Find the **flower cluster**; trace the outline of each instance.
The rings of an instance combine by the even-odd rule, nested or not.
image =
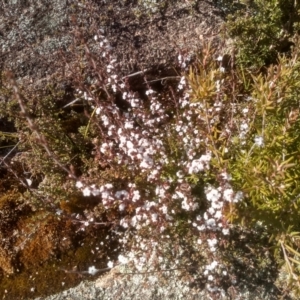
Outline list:
[[[211,172],[215,172],[212,161],[216,159],[214,152],[207,146],[211,144],[210,137],[202,132],[211,126],[218,126],[224,108],[220,96],[223,91],[223,81],[220,79],[215,86],[217,98],[214,104],[209,107],[200,101],[194,101],[190,87],[184,75],[179,79],[177,88],[178,98],[174,99],[173,91],[163,94],[152,87],[145,74],[145,89],[139,93],[131,91],[128,78],[119,76],[120,71],[117,61],[110,54],[106,45],[108,41],[103,37],[94,37],[97,41],[101,40],[100,45],[103,53],[99,63],[107,65],[100,80],[96,77],[94,87],[85,87],[85,91],[79,91],[78,95],[83,98],[95,113],[91,117],[91,126],[95,134],[95,162],[98,166],[98,174],[95,178],[82,176],[81,181],[77,181],[76,186],[86,196],[99,197],[104,210],[119,213],[118,225],[126,231],[120,234],[120,243],[128,250],[119,257],[119,263],[132,263],[139,271],[156,267],[168,266],[166,248],[172,239],[172,235],[189,230],[193,247],[207,250],[207,264],[202,266],[203,272],[211,286],[217,274],[224,276],[224,267],[216,262],[218,255],[218,244],[231,233],[223,212],[227,205],[237,203],[243,199],[243,192],[234,191],[230,183],[231,176],[225,172],[216,175],[218,187],[216,188],[210,183],[205,183],[205,179]],[[179,55],[180,68],[185,69],[188,60]],[[240,125],[241,134],[247,134],[247,123]],[[104,91],[107,95],[103,98],[96,91]],[[181,255],[182,248],[178,246],[178,252],[170,255]],[[117,98],[121,99],[123,106],[118,105]],[[208,117],[198,112],[205,110]],[[113,169],[115,175],[110,175]]]

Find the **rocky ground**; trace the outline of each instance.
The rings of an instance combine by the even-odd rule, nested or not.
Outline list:
[[[273,300],[278,299],[275,292],[273,293],[260,288],[253,292],[246,290],[237,292],[234,288],[224,291],[213,294],[209,294],[206,290],[201,290],[193,289],[189,283],[185,282],[180,278],[176,276],[176,272],[168,272],[165,276],[165,280],[158,281],[155,274],[142,274],[121,275],[119,267],[116,267],[107,274],[94,281],[83,281],[76,287],[45,298],[37,298],[36,300],[85,300],[101,299],[110,300],[122,300],[145,299],[149,300],[166,299],[181,299],[194,300],[207,299],[236,300]]]

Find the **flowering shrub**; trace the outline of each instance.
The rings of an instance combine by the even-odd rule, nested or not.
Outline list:
[[[228,161],[229,153],[239,151],[236,142],[239,137],[243,144],[247,137],[249,122],[243,116],[248,108],[248,101],[235,102],[244,88],[244,83],[238,81],[237,75],[220,66],[217,50],[213,51],[209,46],[205,48],[194,69],[191,69],[189,75],[178,77],[178,85],[170,86],[169,91],[156,91],[147,80],[147,73],[143,74],[146,89],[137,93],[131,90],[129,78],[137,74],[120,77],[118,63],[106,45],[108,41],[98,34],[95,39],[102,48],[102,57],[93,57],[91,63],[92,69],[87,69],[86,73],[97,75],[91,79],[91,84],[78,85],[76,101],[81,101],[89,108],[90,116],[89,124],[79,130],[94,142],[94,161],[87,170],[77,181],[75,185],[85,196],[100,197],[101,203],[93,213],[95,219],[100,218],[99,207],[109,216],[108,220],[121,227],[120,240],[124,255],[119,256],[119,263],[131,264],[139,272],[175,270],[183,272],[194,270],[194,280],[201,280],[212,294],[221,292],[223,288],[236,283],[224,251],[224,245],[230,245],[230,225],[228,221],[234,214],[237,205],[245,200],[243,186],[238,187],[233,179]],[[183,57],[180,53],[178,60],[184,74],[187,70],[185,66],[190,57]],[[257,144],[263,145],[261,137],[257,135]],[[82,77],[77,83],[87,82]],[[234,113],[239,113],[239,119],[235,119]],[[233,132],[238,132],[238,137],[234,137]]]
[[[136,272],[160,272],[160,276],[170,270],[186,276],[186,281],[207,289],[211,294],[219,295],[231,287],[245,288],[242,274],[247,266],[247,282],[254,284],[273,280],[277,275],[277,265],[284,260],[292,285],[298,278],[298,252],[299,230],[298,217],[299,195],[297,162],[299,145],[299,107],[297,96],[299,85],[299,58],[296,50],[290,59],[282,57],[276,66],[269,67],[265,76],[235,64],[235,56],[226,49],[206,45],[191,65],[191,57],[178,53],[178,76],[163,88],[158,88],[148,79],[146,71],[121,76],[121,68],[106,37],[99,33],[93,37],[101,55],[96,56],[85,44],[86,58],[72,68],[74,95],[66,102],[62,95],[47,93],[37,105],[33,96],[19,89],[13,79],[8,79],[8,88],[3,96],[9,95],[13,99],[7,106],[2,102],[1,115],[9,120],[14,118],[16,131],[21,132],[19,154],[12,159],[13,166],[5,165],[22,182],[28,201],[37,206],[36,201],[43,200],[39,207],[44,206],[58,214],[69,214],[73,221],[81,224],[81,232],[92,225],[109,225],[118,237],[121,251],[117,262],[108,260],[108,269],[116,264],[127,265]],[[131,79],[137,77],[142,78],[144,88],[135,89]],[[85,273],[94,275],[101,270],[92,265]],[[262,51],[259,63],[267,59]]]

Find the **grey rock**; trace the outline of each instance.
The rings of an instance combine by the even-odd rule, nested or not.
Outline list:
[[[121,63],[123,75],[146,69],[169,68],[174,66],[179,52],[190,53],[195,53],[205,39],[215,39],[222,20],[220,16],[221,10],[214,7],[213,2],[199,1],[194,5],[188,2],[165,0],[154,13],[152,9],[148,7],[147,1],[121,1],[117,0],[105,1],[41,0],[13,0],[9,1],[2,1],[0,8],[0,70],[11,70],[19,81],[25,84],[32,83],[37,84],[45,79],[50,80],[55,74],[65,78],[66,63],[71,63],[78,59],[83,44],[87,44],[95,54],[101,55],[99,48],[93,39],[94,33],[100,33],[107,37],[111,45],[112,53]]]

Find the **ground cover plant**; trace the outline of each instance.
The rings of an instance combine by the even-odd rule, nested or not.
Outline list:
[[[105,261],[109,269],[116,265],[124,265],[124,272],[150,274],[152,282],[161,281],[172,271],[184,281],[183,293],[192,293],[204,288],[214,298],[225,297],[242,298],[243,292],[265,291],[265,297],[299,297],[299,188],[298,184],[299,130],[299,58],[296,15],[290,20],[295,27],[284,40],[296,46],[283,51],[269,36],[276,36],[286,21],[287,6],[278,1],[269,1],[267,6],[262,6],[266,1],[253,1],[250,7],[239,6],[239,10],[250,16],[243,25],[231,19],[226,28],[225,36],[236,36],[236,44],[223,42],[216,44],[203,41],[202,49],[192,57],[183,52],[178,54],[178,61],[174,68],[176,75],[152,80],[146,70],[120,77],[121,67],[102,31],[95,29],[94,40],[102,55],[96,55],[88,44],[83,41],[80,54],[68,79],[72,87],[71,98],[56,90],[55,82],[50,84],[39,94],[35,94],[18,84],[11,73],[3,71],[1,81],[1,127],[11,130],[1,132],[1,146],[12,149],[2,157],[1,189],[14,195],[21,214],[23,207],[30,211],[46,212],[47,218],[56,218],[75,224],[74,233],[104,226],[118,237],[114,239],[116,254]],[[271,16],[270,28],[262,28],[260,39],[254,41],[250,35],[239,35],[236,29],[263,25],[262,15],[266,9]],[[16,252],[16,262],[21,267],[32,262],[22,261],[23,253]],[[102,267],[90,265],[88,269],[80,271],[93,275]],[[32,251],[29,238],[24,243],[26,251]],[[14,230],[3,222],[3,232]],[[13,245],[3,245],[5,256]],[[138,89],[133,80],[141,82]],[[6,270],[14,269],[13,262]]]

